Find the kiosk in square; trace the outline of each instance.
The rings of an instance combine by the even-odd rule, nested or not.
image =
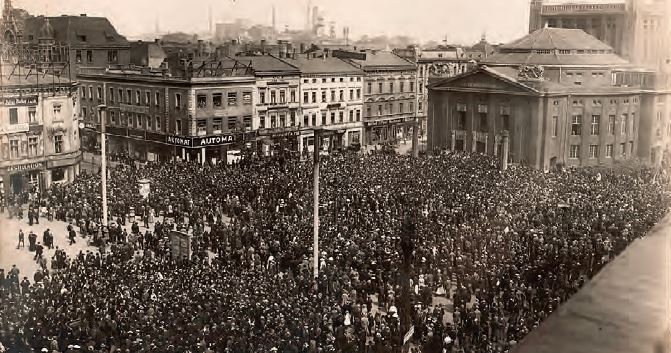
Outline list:
[[[191,260],[191,235],[186,232],[173,230],[170,233],[169,238],[172,257],[174,260],[178,260],[182,259]]]

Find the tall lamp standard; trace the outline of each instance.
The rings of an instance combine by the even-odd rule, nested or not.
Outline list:
[[[103,222],[102,226],[107,228],[108,224],[108,217],[107,194],[107,163],[106,156],[107,158],[106,149],[106,121],[107,105],[98,105],[99,114],[101,121],[101,182],[102,204],[102,212],[103,216],[102,221]]]
[[[314,278],[317,279],[319,275],[319,185],[320,163],[320,151],[321,143],[320,145],[321,133],[321,128],[314,128],[314,151],[313,190],[313,267],[314,265],[313,272]]]

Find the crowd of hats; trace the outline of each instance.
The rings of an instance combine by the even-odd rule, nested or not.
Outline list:
[[[42,281],[22,290],[9,274],[0,287],[0,341],[5,347],[64,352],[360,352],[392,352],[401,346],[404,334],[398,322],[408,313],[416,329],[411,341],[430,350],[445,347],[481,352],[505,351],[521,339],[633,240],[644,235],[668,211],[669,199],[661,183],[665,178],[646,168],[584,168],[546,173],[517,165],[502,174],[494,157],[459,153],[413,159],[403,156],[342,154],[323,159],[321,170],[319,280],[312,278],[312,167],[310,162],[275,158],[243,161],[236,165],[203,166],[193,163],[151,163],[142,168],[118,167],[110,172],[110,218],[122,220],[128,212],[153,209],[163,222],[168,216],[193,228],[195,248],[212,252],[197,251],[192,261],[173,261],[163,242],[146,242],[139,236],[103,255],[90,253],[70,258],[65,269],[48,273]],[[87,217],[100,222],[99,176],[84,174],[72,184],[54,187],[43,199],[68,220]],[[405,313],[401,301],[402,230],[409,219],[414,225],[411,277],[412,312]],[[137,194],[137,179],[151,179],[151,193],[146,200]],[[165,225],[151,224],[152,237],[163,237]],[[438,295],[451,305],[432,306]],[[145,253],[134,257],[127,246]]]

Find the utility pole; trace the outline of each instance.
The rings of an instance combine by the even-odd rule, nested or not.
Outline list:
[[[319,190],[320,160],[320,150],[321,128],[316,128],[314,131],[314,152],[313,189],[313,266],[314,266],[313,270],[314,278],[317,279],[319,275]]]
[[[107,227],[108,223],[107,200],[107,172],[106,149],[106,117],[107,107],[104,105],[99,105],[98,107],[101,120],[101,176],[102,210],[102,217],[103,227]]]
[[[415,92],[414,117],[412,137],[412,154],[413,158],[418,158],[419,152],[419,135],[418,137],[419,121],[418,115],[419,107],[419,76],[420,68],[418,60],[419,58],[418,54],[419,48],[415,48],[415,62],[417,69],[415,75]]]

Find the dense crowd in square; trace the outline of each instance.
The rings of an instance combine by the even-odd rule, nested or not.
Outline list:
[[[640,166],[594,167],[543,172],[516,164],[503,173],[494,157],[467,153],[445,153],[417,158],[396,155],[340,153],[321,160],[321,186],[319,279],[312,276],[312,163],[281,157],[244,159],[233,165],[203,165],[187,162],[149,163],[141,167],[123,164],[112,169],[108,179],[110,228],[101,230],[100,175],[83,173],[73,184],[57,185],[38,197],[27,197],[9,206],[12,217],[19,216],[15,204],[24,203],[43,210],[54,219],[70,223],[68,234],[50,235],[94,243],[101,250],[68,257],[61,251],[30,279],[17,268],[10,269],[0,285],[0,343],[11,352],[308,352],[400,352],[404,337],[399,320],[407,314],[414,324],[413,346],[426,352],[506,352],[540,323],[631,242],[641,237],[667,213],[670,199],[665,191],[666,173]],[[402,229],[409,220],[414,226],[411,278],[412,312],[403,314],[401,302]],[[171,229],[183,229],[194,235],[192,260],[174,259],[166,237]],[[146,200],[138,193],[137,180],[150,179],[152,191]],[[434,297],[447,297],[453,306],[431,305]],[[140,226],[127,217],[132,213],[141,217]],[[36,240],[32,250],[48,242]]]

